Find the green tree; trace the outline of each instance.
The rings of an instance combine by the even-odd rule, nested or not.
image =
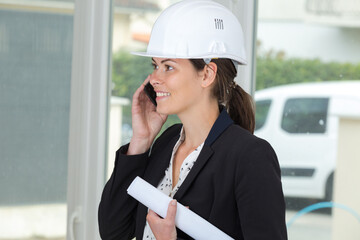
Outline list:
[[[151,61],[150,58],[141,57],[132,55],[125,51],[120,51],[113,55],[112,72],[112,80],[114,84],[112,91],[112,96],[118,96],[127,98],[131,99],[133,94],[146,78],[152,71]]]
[[[268,51],[267,53],[257,56],[256,79],[256,89],[258,90],[275,86],[294,83],[327,81],[356,80],[360,80],[360,63],[356,64],[349,63],[329,62],[323,62],[318,59],[285,58],[285,54],[281,52],[276,53],[272,51]]]

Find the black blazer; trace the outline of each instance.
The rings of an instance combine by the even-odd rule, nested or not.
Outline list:
[[[202,150],[196,162],[174,197],[178,201],[235,239],[258,240],[282,240],[287,239],[285,220],[285,206],[280,177],[280,170],[276,155],[272,148],[266,141],[256,137],[234,123],[224,109],[214,124],[206,140]],[[155,142],[150,152],[138,155],[126,156],[128,145],[121,147],[116,154],[115,165],[112,175],[104,189],[99,207],[99,228],[102,239],[133,239],[142,240],[144,228],[146,221],[147,208],[128,195],[126,191],[131,182],[136,176],[140,176],[157,188],[168,166],[173,148],[179,137],[182,125],[178,124],[167,129]],[[191,239],[191,238],[177,228],[178,239]]]

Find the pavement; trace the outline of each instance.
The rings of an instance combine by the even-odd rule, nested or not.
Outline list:
[[[331,214],[327,213],[319,213],[313,212],[315,213],[308,213],[296,219],[292,225],[288,227],[288,239],[291,240],[331,240],[332,238],[331,231],[332,233],[332,218]],[[294,210],[287,210],[286,213],[286,218],[287,222],[298,212]]]

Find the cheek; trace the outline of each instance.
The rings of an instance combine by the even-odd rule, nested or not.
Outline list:
[[[200,90],[199,88],[194,82],[188,81],[186,84],[178,88],[175,93],[175,97],[178,97],[185,101],[187,101],[192,99],[195,97],[199,96],[200,92]]]
[[[182,73],[177,74],[170,78],[166,81],[168,87],[170,91],[173,95],[173,99],[176,101],[185,101],[190,100],[200,94],[202,89],[201,84],[201,79],[194,70],[190,69],[186,71],[185,70],[180,72]]]

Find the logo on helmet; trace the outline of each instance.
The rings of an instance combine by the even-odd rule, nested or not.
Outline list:
[[[223,30],[224,28],[223,19],[218,19],[216,18],[214,19],[215,23],[215,29],[219,29]]]

